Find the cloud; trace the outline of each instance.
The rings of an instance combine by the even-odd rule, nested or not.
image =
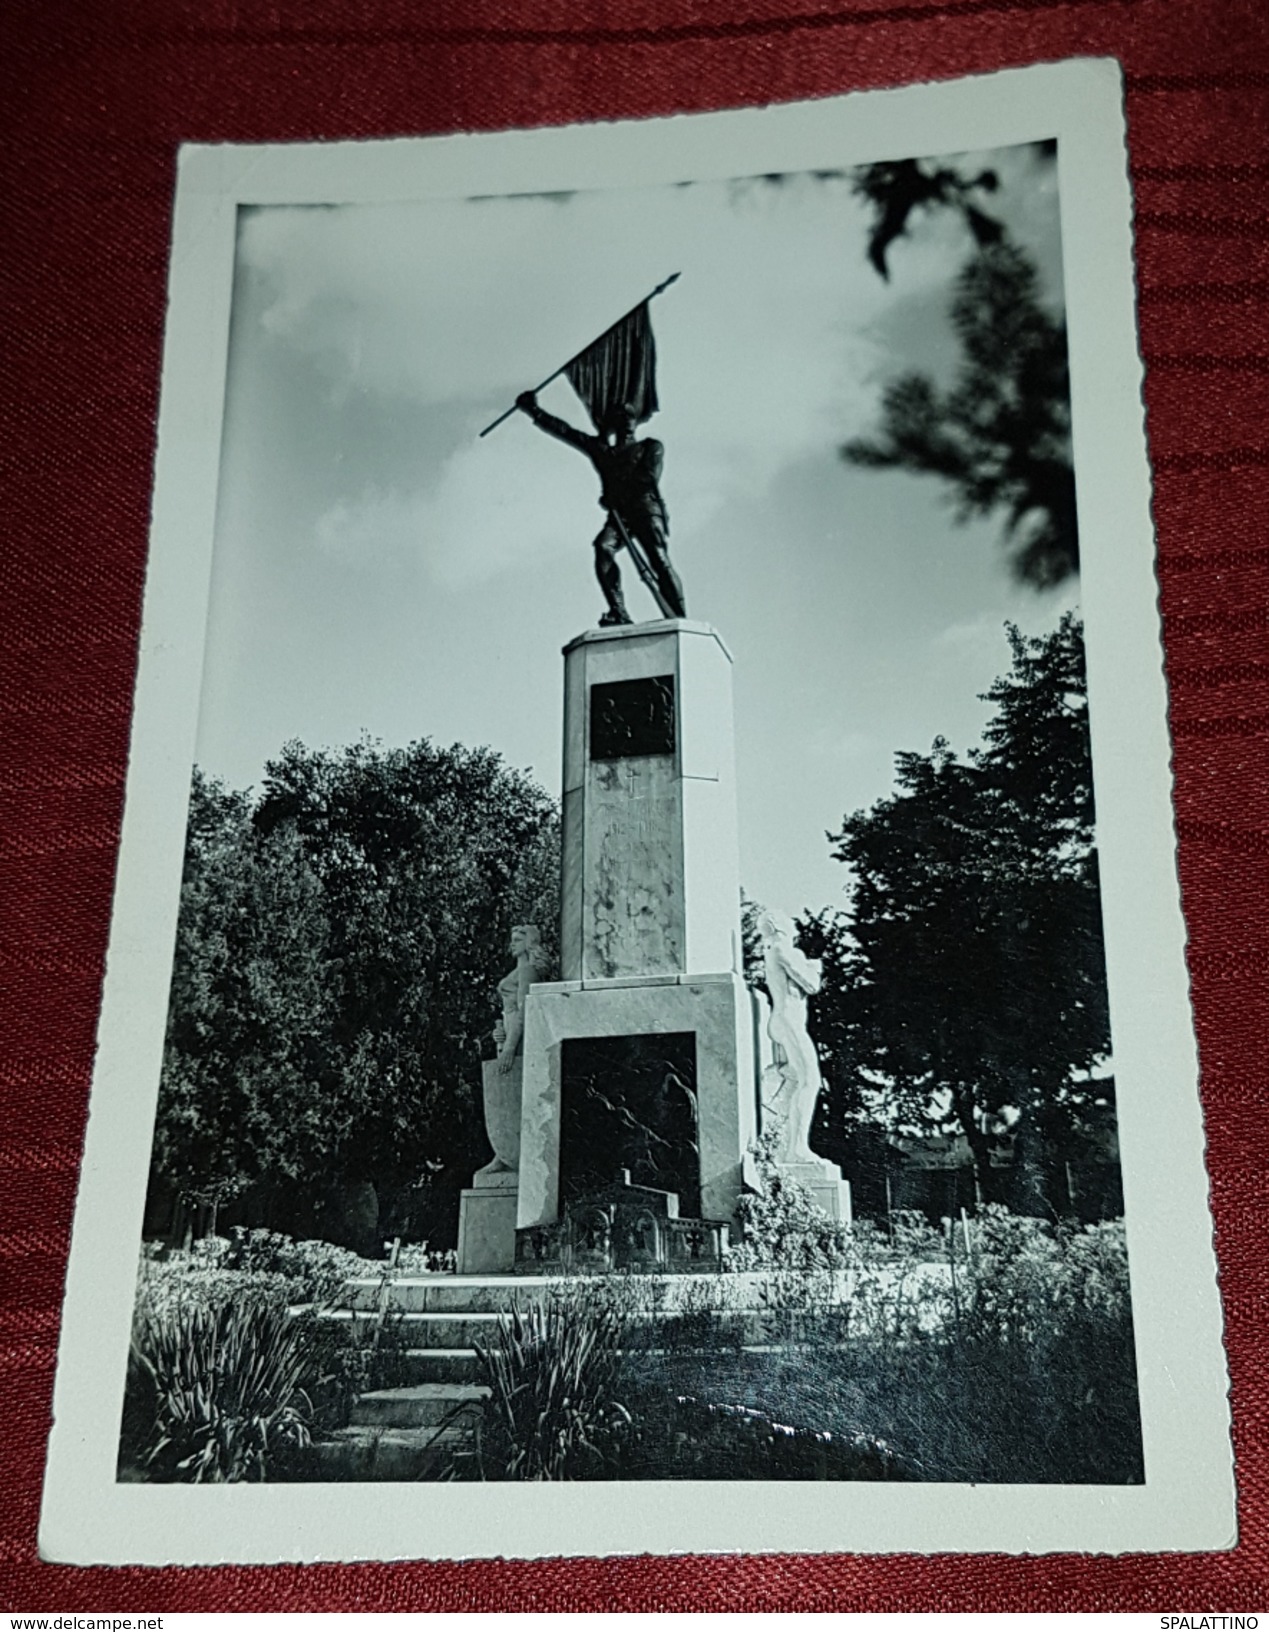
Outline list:
[[[998,646],[1001,640],[1002,624],[1001,618],[994,612],[946,626],[937,633],[934,639],[935,646],[951,649],[976,649],[987,645]]]
[[[363,567],[381,559],[412,553],[417,533],[416,507],[408,495],[366,488],[357,500],[341,499],[322,514],[316,522],[315,537],[318,548],[324,555],[343,564]]]
[[[1066,583],[1040,597],[1028,587],[1008,580],[1001,587],[996,606],[988,611],[944,626],[933,638],[934,649],[950,654],[981,654],[989,652],[1008,664],[1008,647],[1005,632],[1006,621],[1016,624],[1024,635],[1032,636],[1049,632],[1065,611],[1079,607],[1079,581]]]
[[[400,406],[438,416],[446,427],[431,444],[378,460],[372,478],[350,457],[316,527],[315,546],[335,559],[368,563],[411,552],[440,586],[455,587],[582,549],[599,525],[595,476],[573,451],[549,444],[520,418],[480,441],[478,429],[674,270],[683,276],[654,306],[662,412],[649,430],[667,445],[665,489],[676,541],[688,541],[725,505],[756,503],[782,473],[866,430],[874,420],[880,383],[895,365],[884,319],[897,299],[942,310],[951,271],[966,254],[965,228],[949,211],[928,216],[903,244],[892,286],[881,283],[864,259],[868,215],[845,181],[798,176],[776,187],[761,181],[413,204],[257,209],[245,217],[238,253],[264,336],[317,366],[331,404],[345,413]],[[580,406],[562,381],[545,395],[545,404],[584,424]],[[1053,217],[1020,181],[1013,189],[1026,212]]]
[[[386,489],[370,486],[336,501],[317,520],[314,537],[319,550],[332,559],[366,568],[388,560],[417,559],[435,584],[452,591],[484,582],[510,571],[545,568],[556,558],[581,555],[603,522],[583,466],[573,469],[567,449],[539,449],[526,435],[527,425],[508,432],[496,454],[485,443],[465,442],[443,460],[433,480],[423,486]]]
[[[1008,662],[1001,621],[1050,627],[1062,605],[1010,586],[990,522],[955,528],[933,482],[849,470],[834,450],[873,422],[881,383],[900,367],[930,364],[926,337],[943,322],[950,282],[970,248],[963,225],[949,215],[927,217],[895,253],[892,283],[883,284],[865,262],[866,220],[845,183],[792,180],[535,199],[247,212],[240,241],[213,607],[198,757],[238,786],[257,779],[262,760],[290,735],[336,743],[364,727],[392,742],[431,732],[440,740],[487,741],[554,784],[558,747],[558,645],[601,610],[588,547],[601,520],[595,475],[575,452],[542,436],[520,415],[481,441],[480,427],[673,270],[683,278],[654,305],[663,410],[649,430],[666,443],[665,491],[693,615],[718,620],[735,655],[745,877],[755,895],[790,906],[839,898],[843,876],[823,832],[891,790],[894,746],[925,748],[939,731],[958,745],[975,741],[988,711],[976,698]],[[1055,212],[1036,189],[1022,198],[1058,261]],[[581,407],[561,382],[543,400],[581,423]]]
[[[758,497],[785,467],[817,449],[830,450],[870,419],[883,357],[868,331],[888,292],[862,260],[864,215],[844,185],[799,178],[784,187],[720,184],[575,195],[570,201],[524,198],[324,209],[264,208],[247,216],[240,244],[241,267],[257,284],[259,323],[272,342],[317,362],[333,402],[396,401],[447,412],[452,441],[367,489],[350,467],[347,488],[321,519],[316,542],[328,554],[367,558],[416,542],[430,570],[446,584],[478,579],[508,564],[574,549],[597,527],[595,478],[570,450],[548,446],[521,420],[478,442],[479,427],[674,270],[683,277],[654,307],[663,411],[651,429],[667,446],[666,491],[677,537],[702,526],[724,502]],[[913,245],[905,271],[907,289],[943,284],[947,271],[934,234]],[[581,423],[581,408],[561,381],[544,400]]]

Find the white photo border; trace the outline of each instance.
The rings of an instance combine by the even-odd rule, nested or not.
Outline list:
[[[1235,1544],[1235,1503],[1226,1382],[1175,852],[1166,707],[1136,323],[1121,76],[1115,61],[1081,60],[795,105],[627,123],[381,142],[182,148],[176,196],[151,543],[124,819],[97,1055],[68,1276],[40,1534],[41,1557],[58,1562],[147,1565],[711,1552],[1118,1552],[1223,1549]],[[652,185],[989,149],[1057,138],[1099,848],[1146,1476],[1139,1487],[847,1483],[397,1484],[173,1486],[118,1484],[116,1461],[135,1277],[164,1033],[201,681],[219,468],[238,207],[243,205],[356,203]]]

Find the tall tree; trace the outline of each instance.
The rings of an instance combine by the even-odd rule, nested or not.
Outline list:
[[[486,749],[439,749],[426,742],[389,751],[362,743],[333,756],[292,743],[268,769],[254,827],[263,835],[293,834],[321,880],[328,915],[332,982],[328,1107],[317,1146],[326,1165],[350,1178],[405,1183],[426,1158],[452,1168],[474,1165],[481,1146],[478,1061],[496,1012],[495,986],[505,969],[510,926],[519,921],[538,921],[549,944],[558,918],[555,872],[558,838],[555,806],[541,790]]]
[[[1046,311],[1039,297],[1037,269],[1024,251],[1004,239],[981,248],[957,278],[950,314],[962,351],[958,378],[947,392],[926,375],[911,372],[891,382],[883,392],[881,424],[875,436],[850,441],[841,451],[848,462],[870,469],[901,469],[937,477],[948,486],[962,521],[974,515],[1002,514],[1011,563],[1018,578],[1041,588],[1055,585],[1078,571],[1079,553],[1071,438],[1066,324]]]
[[[912,159],[864,165],[853,174],[853,191],[873,207],[874,217],[867,248],[868,259],[882,278],[889,280],[888,253],[896,239],[906,235],[912,215],[950,207],[960,213],[979,247],[1000,242],[1003,236],[1002,224],[975,204],[974,193],[995,192],[1000,184],[995,172],[987,169],[970,178],[953,166]]]
[[[1102,1080],[1110,1042],[1098,887],[1082,638],[1078,621],[1069,614],[1051,636],[1030,640],[1009,629],[1013,666],[986,695],[997,706],[982,747],[962,761],[940,740],[929,753],[898,756],[896,794],[844,820],[833,854],[852,870],[849,919],[825,913],[803,926],[803,945],[826,960],[827,981],[812,1013],[830,1084],[821,1137],[836,1142],[871,1120],[895,1132],[938,1129],[959,1132],[968,1141],[983,1194],[999,1195],[992,1140],[1010,1125],[1020,1162],[1034,1168],[1037,1182],[1108,1089]]]
[[[292,839],[264,846],[252,829],[249,799],[194,771],[185,860],[152,1165],[187,1201],[214,1209],[269,1176],[296,1176],[302,1142],[297,1140],[321,1065],[326,1008],[326,917],[319,882]]]
[[[154,1168],[196,1198],[228,1198],[253,1185],[288,1180],[319,1196],[343,1184],[373,1184],[380,1193],[414,1183],[427,1171],[469,1172],[486,1159],[479,1105],[480,1057],[488,1048],[512,924],[537,921],[549,948],[558,918],[558,823],[554,802],[490,751],[419,743],[397,751],[363,743],[339,753],[290,744],[270,766],[257,804],[195,775],[170,1016],[154,1152]]]

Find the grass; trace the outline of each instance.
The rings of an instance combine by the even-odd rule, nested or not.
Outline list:
[[[556,1481],[613,1475],[613,1446],[632,1418],[617,1396],[631,1317],[627,1303],[600,1282],[579,1282],[542,1302],[501,1315],[493,1344],[476,1350],[491,1393],[477,1450],[480,1478],[523,1481]]]

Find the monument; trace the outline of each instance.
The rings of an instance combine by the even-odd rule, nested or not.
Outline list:
[[[777,1160],[836,1217],[849,1218],[848,1186],[805,1143],[820,1084],[818,1063],[805,1026],[806,995],[818,988],[818,968],[794,949],[792,923],[777,913],[764,918],[764,955],[772,1005],[768,1016],[743,976],[731,654],[715,628],[687,618],[682,586],[669,558],[669,522],[659,487],[663,447],[634,433],[657,407],[652,335],[646,300],[562,368],[591,414],[594,436],[539,408],[535,392],[523,392],[515,405],[547,433],[586,454],[599,476],[607,519],[594,543],[596,572],[607,606],[599,624],[564,646],[560,979],[540,980],[531,925],[512,932],[513,969],[498,987],[504,1015],[495,1033],[498,1055],[483,1066],[486,1121],[495,1156],[462,1195],[458,1265],[461,1273],[597,1268],[706,1269],[720,1265],[751,1167],[746,1161],[760,1127],[779,1128]],[[663,617],[633,624],[626,606],[616,557],[625,549]]]
[[[754,1135],[756,1119],[749,996],[741,970],[738,858],[730,655],[712,627],[685,619],[588,631],[566,647],[560,982],[532,986],[526,1005],[518,1230],[556,1223],[586,1177],[617,1183],[625,1170],[637,1182],[662,1190],[687,1166],[696,1216],[724,1224],[732,1218],[741,1192],[743,1155]],[[586,1127],[612,1150],[606,1174],[574,1149]],[[608,1039],[600,1057],[582,1045]],[[687,1114],[674,1115],[676,1096]]]
[[[594,541],[596,575],[609,605],[600,626],[628,624],[632,621],[625,604],[617,558],[620,549],[638,547],[651,576],[643,574],[663,611],[678,617],[687,615],[682,585],[668,555],[668,512],[659,488],[664,456],[661,442],[651,438],[637,440],[638,406],[624,402],[610,409],[600,422],[600,434],[590,435],[540,408],[534,392],[525,392],[516,403],[540,429],[587,455],[601,480],[601,504],[607,511],[607,520]]]

